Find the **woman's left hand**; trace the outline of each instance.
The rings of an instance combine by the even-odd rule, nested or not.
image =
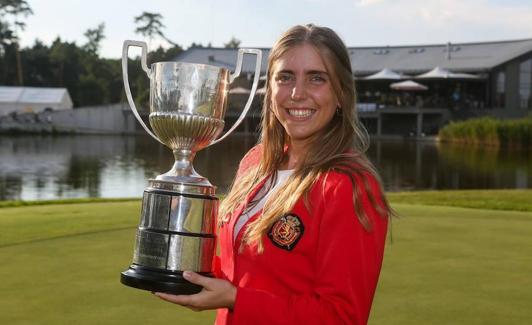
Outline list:
[[[202,291],[196,294],[188,295],[175,295],[164,293],[155,293],[156,296],[166,301],[174,303],[188,308],[195,311],[199,311],[211,309],[224,308],[232,309],[236,298],[236,287],[232,285],[229,281],[215,278],[206,277],[190,271],[183,272],[183,277],[188,281],[203,287]]]

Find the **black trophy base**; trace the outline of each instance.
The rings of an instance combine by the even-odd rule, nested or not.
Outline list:
[[[153,292],[161,292],[179,295],[188,295],[197,293],[203,290],[201,286],[190,283],[182,277],[182,272],[174,272],[162,270],[155,270],[136,265],[131,265],[128,270],[121,273],[121,283],[128,286]],[[209,273],[198,273],[204,276],[214,277]]]

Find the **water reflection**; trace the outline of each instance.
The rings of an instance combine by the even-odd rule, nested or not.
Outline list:
[[[170,169],[173,163],[173,157],[170,151],[147,136],[11,136],[1,135],[0,140],[0,200],[12,200],[16,199],[33,200],[79,197],[140,197],[149,179]],[[374,141],[369,151],[370,157],[378,167],[388,190],[488,188],[532,188],[532,155],[530,150],[497,150],[486,148],[466,148],[458,146],[440,145],[431,142],[407,141]],[[207,177],[220,188],[218,192],[226,191],[236,170],[239,160],[256,141],[255,137],[235,135],[212,147],[199,152],[194,164],[197,172]]]
[[[369,155],[377,166],[388,190],[395,191],[421,189],[469,189],[512,188],[532,188],[532,151],[523,149],[519,150],[501,149],[486,147],[472,147],[460,145],[444,144],[438,144],[426,141],[375,141],[370,148]]]

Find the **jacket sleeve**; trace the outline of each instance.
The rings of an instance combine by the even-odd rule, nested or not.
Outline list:
[[[238,288],[233,314],[234,324],[366,324],[380,271],[386,234],[387,221],[385,217],[378,216],[376,210],[371,205],[363,185],[358,181],[359,189],[362,193],[363,204],[372,225],[371,231],[366,231],[358,220],[353,207],[353,189],[350,179],[344,175],[336,175],[336,185],[329,188],[324,195],[325,208],[321,218],[317,247],[315,267],[315,285],[312,293],[299,295],[278,296],[268,292],[249,288]],[[377,183],[372,178],[369,182],[371,191],[380,191]]]

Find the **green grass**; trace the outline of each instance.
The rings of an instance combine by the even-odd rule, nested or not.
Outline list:
[[[405,217],[393,221],[393,243],[387,245],[383,269],[375,300],[370,324],[469,324],[528,324],[532,319],[532,310],[529,305],[532,300],[532,213],[526,212],[419,206],[397,204],[393,206]]]
[[[140,198],[76,198],[74,199],[70,199],[48,200],[30,201],[16,200],[4,201],[0,201],[0,208],[12,207],[43,205],[71,204],[82,203],[107,202],[119,202],[138,201]]]
[[[467,190],[445,191],[426,191],[406,192],[388,193],[389,200],[393,203],[401,203],[444,206],[449,206],[482,209],[525,211],[532,212],[532,189],[524,190]]]
[[[479,208],[490,206],[490,198],[505,201],[505,192],[474,191],[466,198],[464,193],[438,192],[442,194],[439,201],[437,193],[408,194],[391,194],[391,201],[401,217],[392,221],[393,243],[388,242],[381,278],[374,303],[370,324],[523,324],[532,319],[532,309],[528,307],[532,297],[532,216],[531,210],[519,211],[489,210]],[[3,263],[0,269],[0,324],[185,324],[211,324],[214,318],[214,312],[195,313],[159,300],[147,292],[120,285],[119,274],[131,261],[136,226],[139,217],[140,201],[129,201],[7,207],[0,209],[0,255]],[[440,205],[457,202],[461,197],[476,209],[437,206],[405,204],[400,202],[411,202]],[[526,192],[521,195],[510,191],[507,197],[519,207],[526,204]],[[495,204],[499,210],[506,205]]]
[[[163,302],[146,291],[129,288],[119,283],[119,275],[131,262],[134,239],[141,201],[135,202],[119,202],[37,206],[0,209],[0,228],[2,232],[0,239],[0,254],[2,262],[0,269],[0,324],[169,324],[198,324],[213,323],[214,312],[197,313]]]

